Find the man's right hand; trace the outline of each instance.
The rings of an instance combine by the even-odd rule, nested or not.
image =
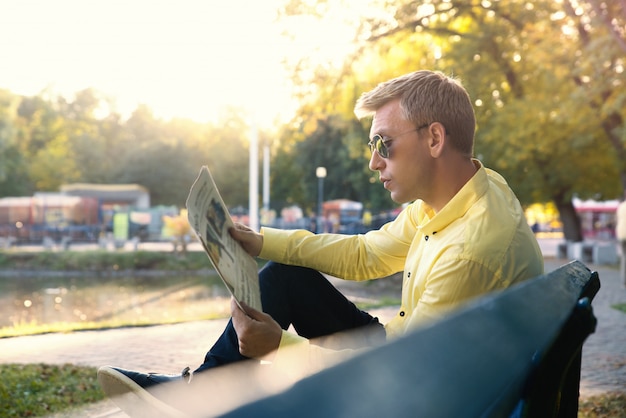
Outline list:
[[[235,226],[229,230],[230,235],[237,241],[238,241],[245,251],[253,257],[257,257],[260,253],[263,245],[263,235],[240,223],[234,223]]]

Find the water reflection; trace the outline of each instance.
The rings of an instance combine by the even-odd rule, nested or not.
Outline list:
[[[0,328],[30,323],[43,324],[67,322],[126,323],[130,324],[174,320],[193,320],[213,314],[227,314],[229,294],[217,276],[187,277],[102,277],[87,276],[83,277],[0,277]]]

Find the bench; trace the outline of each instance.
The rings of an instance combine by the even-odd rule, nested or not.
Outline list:
[[[230,411],[224,417],[454,417],[577,417],[582,345],[587,336],[595,331],[596,320],[590,303],[600,287],[599,277],[579,261],[573,261],[553,271],[500,292],[488,295],[434,324],[305,379],[284,391]]]
[[[614,242],[590,241],[592,242],[562,242],[557,245],[557,258],[562,259],[578,259],[584,262],[601,265],[616,264],[619,260],[617,249]]]

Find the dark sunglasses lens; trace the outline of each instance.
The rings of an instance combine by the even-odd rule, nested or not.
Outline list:
[[[388,150],[384,142],[380,136],[376,136],[375,139],[375,144],[377,152],[379,153],[381,157],[386,158],[388,157]]]

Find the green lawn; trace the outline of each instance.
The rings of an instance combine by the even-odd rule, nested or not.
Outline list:
[[[41,417],[61,412],[73,408],[96,402],[105,398],[97,382],[96,375],[97,369],[92,367],[81,367],[68,364],[59,366],[40,364],[1,364],[0,369],[0,407],[1,415],[6,418],[19,417]]]
[[[609,394],[600,395],[581,400],[580,403],[578,417],[581,418],[594,418],[598,417],[609,418],[623,418],[626,410],[626,393],[607,393]]]

